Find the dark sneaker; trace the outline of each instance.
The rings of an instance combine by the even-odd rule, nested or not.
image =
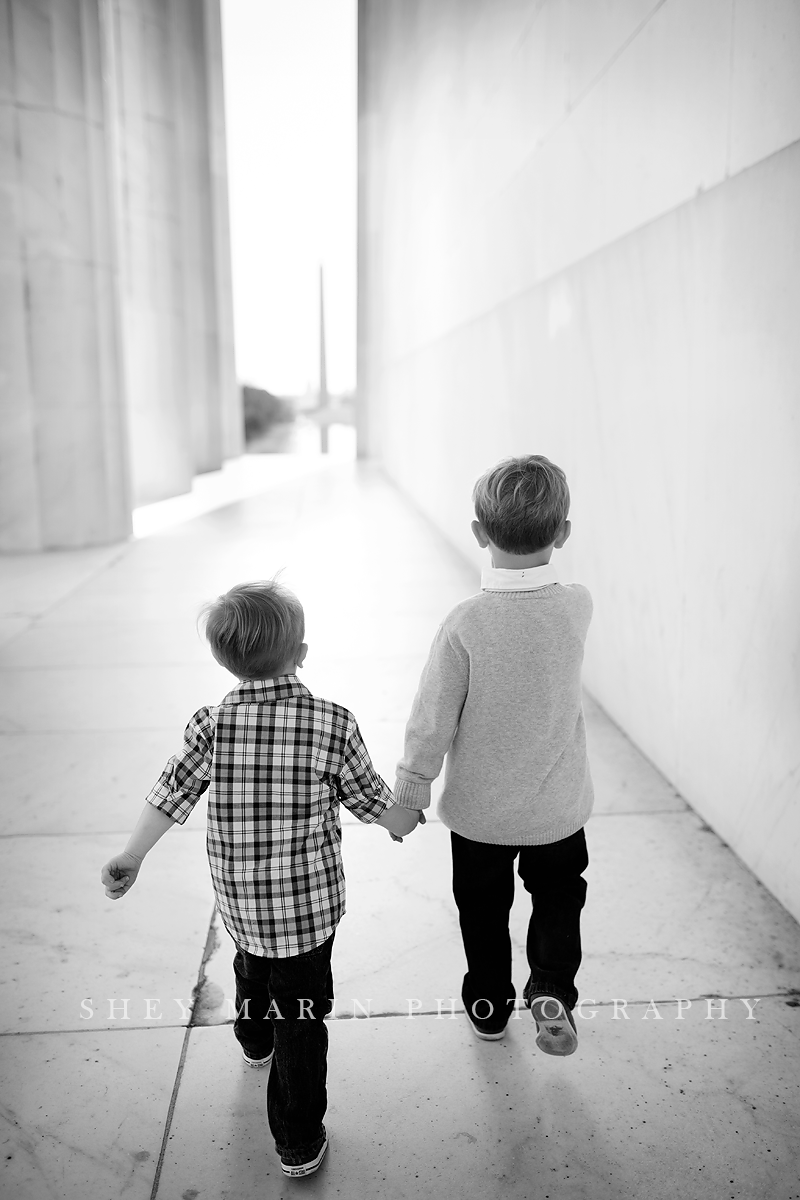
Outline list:
[[[299,1164],[294,1164],[288,1163],[281,1159],[281,1164],[282,1170],[285,1176],[293,1178],[298,1178],[310,1175],[316,1172],[322,1163],[328,1148],[329,1141],[327,1135],[317,1155],[311,1160],[305,1163]]]
[[[242,1053],[244,1061],[251,1067],[258,1068],[269,1066],[273,1058],[274,1050],[264,1057],[252,1057],[242,1048]]]
[[[576,1027],[571,1013],[559,998],[546,995],[536,995],[528,1003],[537,1028],[536,1044],[545,1053],[556,1056],[567,1056],[575,1052],[578,1043]]]
[[[482,1040],[500,1040],[504,1038],[506,1030],[505,1026],[498,1027],[497,1023],[490,1020],[482,1020],[473,1016],[467,1008],[465,1008],[465,1014],[473,1031],[478,1038]]]

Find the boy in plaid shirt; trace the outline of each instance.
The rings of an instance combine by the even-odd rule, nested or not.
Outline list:
[[[325,1128],[327,1030],[324,1023],[333,999],[330,962],[335,929],[343,914],[345,894],[341,851],[340,801],[362,821],[380,824],[397,840],[414,829],[420,814],[395,806],[390,789],[375,772],[352,713],[337,704],[313,696],[295,676],[306,655],[303,608],[292,592],[273,582],[238,585],[206,608],[206,633],[214,658],[242,681],[217,707],[199,709],[186,728],[183,751],[168,762],[124,851],[105,864],[100,878],[110,899],[119,899],[133,886],[145,855],[169,828],[186,820],[200,796],[208,790],[208,854],[219,914],[237,946],[235,961],[237,1018],[233,1028],[249,1066],[272,1065],[267,1094],[267,1117],[286,1176],[311,1175],[323,1160],[328,1144]]]

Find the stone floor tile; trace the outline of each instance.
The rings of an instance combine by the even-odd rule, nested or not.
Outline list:
[[[354,1000],[373,1013],[407,1012],[409,998],[426,1010],[436,1010],[437,998],[459,1000],[464,965],[456,912],[450,891],[449,834],[438,822],[411,834],[402,844],[394,843],[386,831],[357,822],[344,828],[343,845],[347,893],[347,912],[336,933],[333,955],[333,969],[338,1011],[353,1012]],[[208,1023],[229,1019],[228,1000],[233,999],[232,944],[217,918],[218,942],[205,966],[207,982],[203,992],[204,1021]],[[527,919],[523,911],[514,914],[517,935]],[[520,964],[521,987],[527,977]]]
[[[584,704],[589,758],[595,793],[595,813],[651,812],[658,811],[686,811],[687,804],[654,766],[624,735],[590,696],[585,695]]]
[[[186,1023],[188,1016],[175,999],[189,1003],[198,975],[213,909],[213,896],[205,853],[205,833],[200,822],[195,830],[173,829],[150,853],[131,892],[119,901],[108,900],[100,883],[100,868],[117,851],[123,849],[127,837],[94,835],[1,839],[0,844],[0,892],[5,970],[0,977],[0,1031],[25,1032],[148,1026],[146,998],[163,1002],[149,1014],[162,1013],[161,1025]],[[128,1020],[123,1020],[125,1009],[116,1004],[112,1020],[109,1000],[129,998]],[[92,1001],[87,1009],[81,1007],[83,999]]]
[[[535,1048],[535,1028],[525,1013],[511,1020],[505,1041],[487,1044],[474,1038],[462,1016],[337,1020],[329,1023],[329,1156],[320,1173],[302,1184],[305,1195],[330,1196],[480,1200],[495,1196],[548,1200],[673,1200],[678,1195],[700,1200],[763,1200],[763,1196],[796,1196],[798,1157],[793,1112],[799,1095],[795,1063],[800,1011],[775,998],[760,1001],[749,1022],[745,1006],[709,1022],[701,1011],[645,1017],[643,1007],[615,1021],[610,1009],[580,1023],[578,1052],[569,1059],[550,1059]],[[281,1198],[293,1195],[297,1186],[283,1180],[265,1120],[266,1073],[245,1067],[227,1029],[193,1029],[158,1190],[159,1200],[174,1200],[191,1195]]]
[[[30,627],[33,618],[24,617],[0,617],[0,648],[4,648],[11,643]]]
[[[138,621],[144,623],[178,622],[193,629],[201,604],[215,595],[214,590],[198,588],[182,591],[162,583],[159,587],[134,592],[114,590],[107,592],[87,588],[72,594],[59,604],[57,608],[43,617],[43,623],[61,625],[73,623],[83,624]],[[234,578],[231,583],[240,581]]]
[[[193,482],[191,492],[136,509],[133,516],[134,533],[138,537],[152,536],[196,518],[206,513],[238,502],[252,495],[284,487],[291,483],[325,471],[329,467],[322,458],[307,454],[285,453],[278,455],[265,455],[254,452],[226,462],[220,470],[196,476]]]
[[[44,613],[90,579],[100,574],[112,563],[128,553],[128,544],[122,543],[116,545],[79,550],[53,551],[31,554],[11,554],[0,556],[0,614],[4,617],[34,616]]]
[[[418,655],[392,656],[385,654],[370,659],[354,658],[315,657],[300,673],[302,681],[316,694],[332,699],[350,709],[360,724],[367,714],[373,719],[403,723],[407,720],[418,685],[425,658]]]
[[[590,855],[588,899],[582,923],[584,960],[578,982],[584,996],[638,997],[763,994],[800,987],[800,927],[692,810],[644,815],[598,815],[585,828]]]
[[[800,928],[715,835],[703,833],[700,819],[689,812],[638,817],[595,817],[586,828],[590,854],[588,899],[583,921],[584,960],[578,981],[582,995],[603,999],[717,995],[766,994],[800,987]],[[347,997],[371,997],[380,1011],[405,1011],[408,998],[421,998],[424,1009],[435,1008],[437,998],[458,997],[465,967],[451,889],[449,830],[434,820],[398,845],[365,825],[346,826],[343,847],[348,890],[348,912],[337,936],[335,955],[337,990]],[[530,901],[518,878],[511,922],[515,985],[519,994],[527,979],[525,947]]]
[[[3,1038],[0,1071],[4,1101],[0,1194],[8,1200],[101,1200],[121,1196],[136,1200],[149,1200],[173,1087],[185,1036],[184,1028],[119,1031],[93,1030],[59,1034],[23,1035]]]
[[[704,836],[694,813],[594,819],[586,829],[591,855],[588,899],[582,926],[584,961],[577,981],[582,995],[603,1002],[616,998],[632,1001],[717,996],[766,995],[800,987],[800,932],[793,920],[714,836]],[[408,1013],[410,1001],[419,1002],[420,1011],[437,1011],[437,1002],[460,1001],[460,987],[465,967],[450,880],[449,832],[435,820],[397,845],[381,831],[358,823],[345,826],[343,843],[348,911],[337,932],[333,960],[337,1000],[350,1012],[355,999],[375,1013]],[[525,947],[530,901],[518,878],[511,920],[515,988],[520,996],[528,975]],[[205,965],[218,1005],[233,996],[228,944]]]
[[[156,622],[123,621],[59,623],[53,620],[49,622],[37,622],[20,631],[5,643],[0,642],[0,669],[80,668],[137,665],[157,666],[191,662],[207,663],[211,658],[208,646],[191,621]]]
[[[80,731],[6,734],[0,738],[0,769],[6,800],[3,816],[3,835],[106,833],[118,831],[126,837],[136,823],[144,800],[171,755],[179,748],[181,735],[176,725],[159,730],[138,730],[134,735],[128,730]],[[202,823],[199,809],[191,821]]]
[[[372,656],[405,655],[418,656],[421,670],[438,627],[447,610],[443,607],[431,606],[424,612],[401,611],[392,613],[390,620],[384,612],[369,609],[360,613],[356,610],[344,612],[332,605],[309,602],[311,591],[296,584],[296,590],[306,609],[306,640],[309,646],[308,664],[311,668],[318,655],[330,652],[342,657],[352,657],[369,660]],[[290,577],[287,571],[286,582],[291,587]]]
[[[231,1034],[232,946],[223,929],[211,930],[212,898],[204,845],[204,806],[153,850],[130,897],[111,903],[99,885],[99,866],[123,844],[149,789],[195,708],[221,698],[231,685],[197,638],[194,620],[203,601],[243,579],[269,577],[280,568],[306,605],[309,660],[300,678],[353,707],[379,772],[392,784],[411,698],[434,631],[448,608],[477,589],[478,576],[374,470],[330,462],[302,476],[278,469],[264,494],[243,497],[149,537],[100,552],[22,557],[0,567],[13,603],[0,611],[5,633],[0,749],[7,812],[0,848],[0,894],[8,969],[0,982],[0,1025],[13,1109],[7,1195],[19,1200],[149,1194],[193,987],[206,963],[186,1059],[157,1198],[267,1200],[297,1192],[354,1197],[483,1197],[734,1200],[800,1196],[791,1104],[796,1102],[800,933],[798,926],[587,697],[585,708],[598,805],[587,829],[591,857],[580,988],[599,1005],[585,1009],[579,1054],[564,1063],[536,1052],[531,1018],[521,1012],[499,1046],[476,1042],[461,1013],[436,1021],[436,1002],[458,1001],[464,962],[450,882],[449,832],[435,818],[400,845],[343,812],[348,911],[335,939],[336,1020],[331,1023],[330,1162],[302,1186],[284,1182],[264,1127],[264,1074],[244,1068]],[[524,946],[530,899],[519,885],[511,917],[517,990],[527,978]],[[705,995],[727,998],[726,1020],[706,1019]],[[129,1022],[112,1019],[108,999],[128,1000]],[[377,1016],[353,1021],[353,1000]],[[87,1099],[89,1067],[104,1074]],[[760,999],[751,1023],[741,998]],[[677,997],[693,1001],[678,1021]]]
[[[8,689],[0,693],[0,732],[8,733],[105,730],[147,730],[167,728],[176,730],[178,750],[186,723],[197,709],[222,698],[237,682],[211,658],[208,662],[161,666],[156,674],[150,667],[72,667],[59,669],[11,670],[3,672]]]

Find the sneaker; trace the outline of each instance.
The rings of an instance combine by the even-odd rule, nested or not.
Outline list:
[[[270,1052],[267,1056],[260,1058],[251,1057],[243,1048],[242,1053],[244,1061],[250,1066],[256,1068],[266,1067],[269,1066],[273,1058],[274,1050]]]
[[[505,1025],[500,1029],[489,1021],[481,1020],[473,1016],[467,1008],[465,1008],[465,1014],[474,1033],[479,1039],[492,1041],[504,1039],[506,1031]]]
[[[537,995],[528,1002],[537,1030],[536,1044],[545,1053],[556,1056],[567,1056],[575,1052],[578,1043],[576,1027],[571,1013],[558,998],[546,995]]]
[[[322,1163],[328,1148],[329,1141],[326,1135],[323,1143],[315,1158],[305,1163],[299,1164],[286,1163],[281,1158],[281,1165],[283,1173],[286,1177],[297,1178],[307,1176],[316,1172]]]

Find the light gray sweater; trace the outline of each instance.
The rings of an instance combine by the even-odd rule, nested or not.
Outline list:
[[[418,810],[429,806],[431,781],[437,777],[447,754],[445,785],[437,810],[444,825],[470,840],[507,845],[538,845],[563,840],[584,826],[592,810],[593,792],[587,757],[580,677],[585,639],[592,612],[591,596],[585,586],[554,583],[532,590],[486,590],[458,604],[445,619],[435,637],[406,728],[404,755],[397,768],[396,803]]]

